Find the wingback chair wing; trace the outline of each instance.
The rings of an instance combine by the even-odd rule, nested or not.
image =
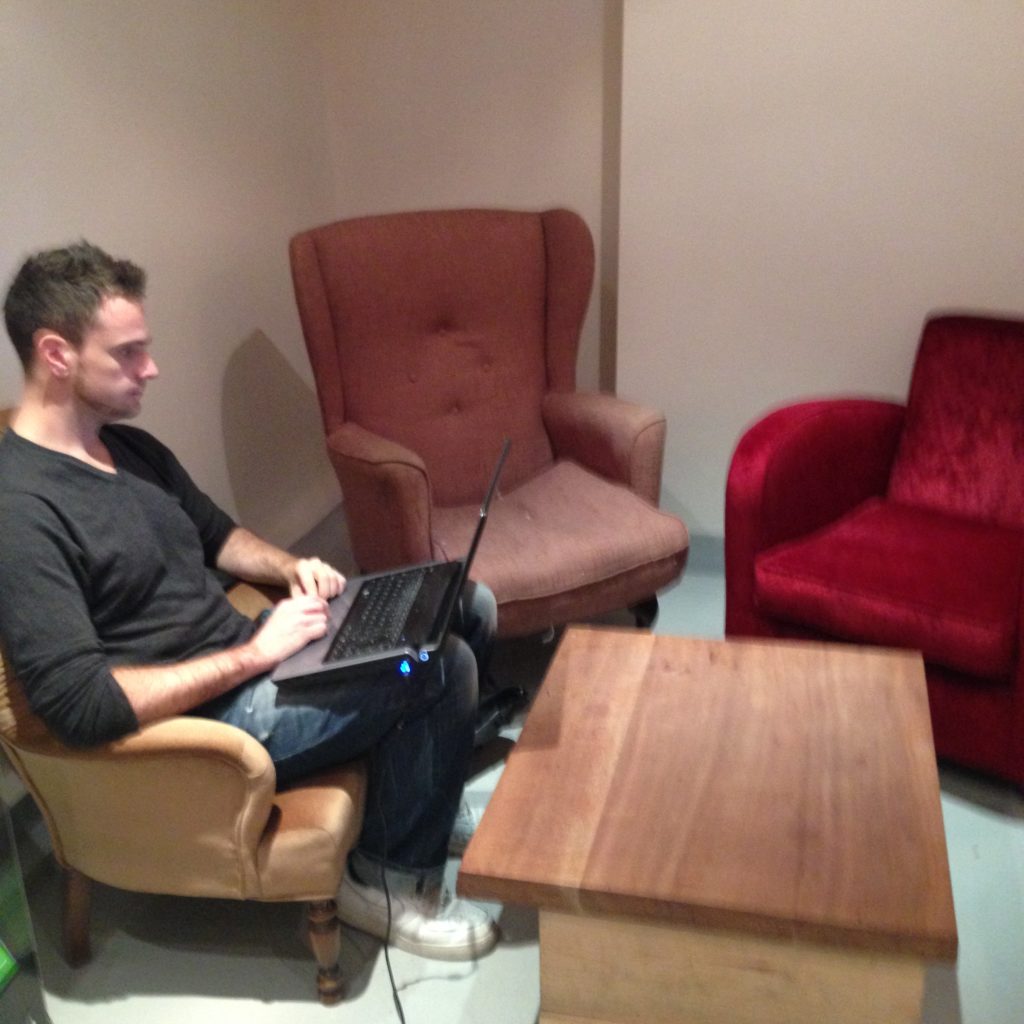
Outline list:
[[[363,767],[353,764],[312,776],[289,790],[277,792],[274,767],[265,749],[245,732],[218,721],[186,716],[157,721],[119,740],[89,749],[72,749],[59,742],[32,711],[19,683],[8,674],[6,661],[0,660],[0,744],[40,809],[50,835],[55,858],[65,871],[64,953],[74,967],[90,959],[88,931],[90,880],[137,892],[276,902],[292,901],[309,903],[309,938],[318,963],[317,984],[321,1002],[336,1003],[345,991],[339,968],[340,931],[334,902],[349,851],[356,842],[361,825],[365,787]],[[254,589],[239,584],[229,596],[242,610],[253,611],[268,604]]]
[[[1024,777],[1024,321],[978,316],[935,316],[925,323],[906,405],[858,398],[804,402],[774,411],[749,428],[739,442],[729,470],[726,498],[726,633],[732,636],[823,637],[923,651],[937,754],[1023,785]]]
[[[472,572],[495,591],[499,607],[499,635],[527,635],[560,623],[642,603],[680,576],[689,541],[682,521],[657,509],[666,426],[662,413],[604,394],[578,392],[575,386],[576,348],[593,281],[594,247],[586,223],[571,211],[445,210],[362,217],[314,228],[292,238],[290,254],[296,298],[319,399],[328,452],[339,479],[356,563],[363,572],[465,554],[503,437],[511,438],[511,451]]]

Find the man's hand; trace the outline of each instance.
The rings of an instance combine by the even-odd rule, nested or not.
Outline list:
[[[326,600],[338,596],[344,588],[345,577],[332,566],[317,558],[303,558],[295,560],[288,573],[288,584],[290,595],[296,597],[303,595],[318,596]]]
[[[250,641],[260,664],[268,670],[274,667],[285,658],[299,650],[308,643],[325,635],[327,628],[327,603],[322,597],[301,595],[283,600],[275,605],[270,615]]]
[[[111,673],[123,690],[140,723],[182,713],[216,697],[243,682],[274,669],[279,662],[327,632],[327,600],[338,595],[344,587],[344,576],[318,558],[301,559],[264,541],[242,527],[235,527],[226,539],[216,559],[216,566],[230,575],[253,582],[288,587],[291,596],[277,604],[259,630],[248,641],[237,646],[172,665],[138,666],[112,666]]]
[[[270,672],[278,663],[310,642],[325,635],[327,627],[327,603],[322,597],[304,595],[279,601],[257,633],[244,644],[173,665],[113,667],[112,676],[122,688],[140,723],[183,713],[262,673]]]

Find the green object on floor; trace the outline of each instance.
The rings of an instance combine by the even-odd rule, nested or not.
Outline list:
[[[4,990],[18,971],[18,964],[1,940],[0,942],[0,993]]]

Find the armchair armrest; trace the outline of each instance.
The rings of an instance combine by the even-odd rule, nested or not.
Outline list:
[[[361,571],[368,572],[429,560],[432,556],[430,525],[432,494],[425,464],[415,452],[353,423],[346,423],[327,437],[328,454],[339,479],[344,497],[346,517],[355,560]]]
[[[270,757],[257,741],[235,727],[214,720],[185,716],[155,722],[117,741],[84,750],[68,748],[54,740],[6,749],[26,780],[48,823],[58,861],[96,880],[138,891],[239,898],[258,891],[255,855],[273,809],[277,778]]]
[[[592,392],[558,392],[545,395],[542,408],[543,419],[557,457],[567,457],[613,481],[624,484],[655,506],[659,501],[666,426],[664,414],[657,410],[629,402],[608,394]]]
[[[766,632],[754,605],[754,560],[761,550],[820,528],[874,495],[884,495],[903,423],[904,407],[898,403],[867,399],[835,399],[799,403],[776,410],[755,423],[743,434],[732,457],[726,485],[725,522],[726,593],[726,634],[746,635]]]
[[[268,610],[278,601],[288,596],[287,589],[261,584],[255,584],[244,581],[236,581],[229,586],[226,592],[226,596],[234,608],[251,619],[256,619],[263,611]]]

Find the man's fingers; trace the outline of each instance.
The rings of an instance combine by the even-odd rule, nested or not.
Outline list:
[[[295,564],[295,579],[291,588],[292,596],[311,595],[317,595],[315,576],[308,560],[302,559]]]
[[[329,600],[340,593],[344,585],[344,577],[330,565],[317,558],[299,559],[295,566],[295,580],[289,589],[293,597],[301,594],[316,595]]]
[[[310,642],[324,636],[327,630],[327,602],[318,596],[300,595],[279,603],[257,634],[257,639],[262,649],[277,662]]]

